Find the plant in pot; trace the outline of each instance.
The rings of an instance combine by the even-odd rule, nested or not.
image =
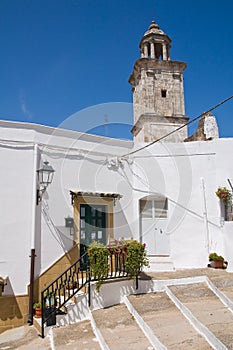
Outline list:
[[[224,258],[220,255],[218,255],[218,254],[214,252],[209,254],[209,258],[210,264],[208,264],[209,267],[220,268],[224,268]]]
[[[41,318],[42,316],[42,307],[41,302],[37,302],[33,304],[33,308],[35,313],[34,316],[37,318]]]
[[[226,203],[230,202],[232,198],[232,194],[230,190],[229,190],[225,187],[218,187],[217,191],[215,192],[217,197],[221,199],[225,203]]]

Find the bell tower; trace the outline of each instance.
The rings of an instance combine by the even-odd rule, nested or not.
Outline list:
[[[152,142],[185,124],[189,120],[185,115],[184,96],[183,75],[186,65],[184,62],[174,61],[170,59],[170,55],[171,39],[159,28],[158,24],[153,21],[142,38],[139,45],[141,56],[135,63],[133,71],[128,81],[132,85],[134,112],[134,125],[131,131],[134,136],[134,141],[143,142]],[[182,142],[187,136],[187,127],[185,127],[164,139],[163,141],[170,142]]]

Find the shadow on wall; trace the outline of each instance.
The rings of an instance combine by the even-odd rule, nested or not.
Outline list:
[[[114,212],[114,238],[119,239],[123,237],[125,239],[129,239],[133,237],[133,234],[130,227],[123,210],[121,204],[117,200]]]
[[[48,207],[44,204],[43,205],[42,211],[43,217],[53,237],[62,248],[65,254],[71,247],[73,243],[73,236],[71,233],[70,228],[66,228],[65,226],[56,226],[51,217],[49,213],[49,211]]]
[[[56,261],[45,271],[39,276],[35,279],[34,284],[34,299],[35,303],[36,301],[40,300],[40,292],[52,282],[62,273],[74,263],[79,257],[80,253],[80,249],[79,244],[76,244],[60,258]]]
[[[13,288],[10,281],[9,277],[8,276],[4,279],[2,279],[0,276],[0,296],[13,296],[14,294]],[[1,280],[3,280],[3,284],[4,285],[1,285]]]
[[[7,285],[1,297],[0,295],[0,334],[7,330],[17,327],[21,326],[27,323],[28,315],[28,302],[29,298],[28,295],[17,296],[13,295],[3,295],[6,293],[8,294],[13,293],[13,289],[8,278]]]

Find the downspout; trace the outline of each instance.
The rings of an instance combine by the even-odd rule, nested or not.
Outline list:
[[[31,326],[33,323],[33,305],[34,283],[34,277],[35,255],[35,250],[36,228],[36,221],[37,199],[37,175],[38,153],[38,145],[36,144],[34,145],[33,158],[33,168],[32,201],[32,210],[31,231],[31,244],[30,265],[30,279],[29,300],[29,307],[28,318],[28,322]]]
[[[203,178],[201,178],[201,185],[203,201],[203,211],[204,223],[206,235],[205,240],[205,246],[207,250],[208,256],[210,252],[210,248],[209,231],[208,223],[207,210],[206,200],[205,189],[205,183]]]

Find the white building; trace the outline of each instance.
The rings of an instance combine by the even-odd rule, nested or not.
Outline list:
[[[232,180],[233,164],[229,161],[233,139],[218,139],[214,118],[210,115],[202,117],[197,134],[183,142],[187,137],[185,124],[187,120],[184,110],[183,75],[184,63],[170,60],[169,46],[170,40],[153,21],[141,42],[142,58],[137,61],[129,82],[134,86],[135,120],[133,130],[135,142],[118,140],[32,124],[0,121],[0,152],[2,168],[1,176],[0,275],[6,283],[0,299],[0,307],[2,311],[0,319],[0,332],[26,322],[28,311],[28,287],[30,283],[31,255],[35,251],[35,291],[39,291],[62,271],[62,269],[78,257],[81,243],[87,245],[93,240],[99,240],[107,244],[116,237],[132,238],[147,243],[147,252],[151,262],[151,269],[173,269],[207,267],[209,253],[215,251],[228,261],[228,271],[233,271],[232,233],[233,221],[226,221],[223,205],[215,193],[218,187],[228,186],[228,179]],[[53,181],[42,194],[37,179],[38,171],[47,160],[55,171]],[[159,142],[154,141],[173,131],[172,136]],[[70,218],[74,218],[74,228],[69,226]],[[184,124],[184,129],[173,132]]]

